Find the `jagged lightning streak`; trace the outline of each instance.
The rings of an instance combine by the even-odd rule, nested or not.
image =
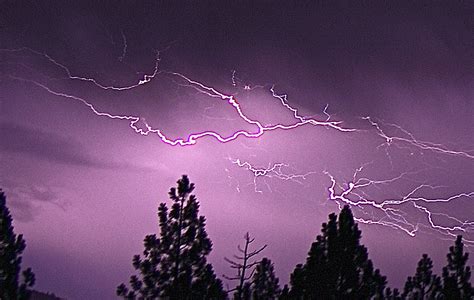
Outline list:
[[[327,199],[337,204],[340,211],[343,205],[349,205],[355,213],[355,219],[359,222],[366,224],[386,226],[397,230],[401,230],[413,238],[422,229],[430,229],[452,239],[459,233],[474,234],[474,220],[462,220],[446,213],[434,212],[426,206],[434,203],[445,204],[462,199],[474,199],[474,191],[458,193],[445,197],[432,198],[415,195],[425,189],[434,190],[441,187],[422,183],[417,185],[408,192],[400,197],[380,200],[373,200],[363,189],[372,186],[376,187],[391,184],[403,179],[410,175],[417,175],[425,170],[421,170],[409,172],[403,172],[398,175],[388,179],[376,180],[358,176],[369,163],[355,169],[350,181],[342,184],[337,182],[336,178],[328,171],[322,171],[330,179],[330,185],[326,187],[328,194]],[[253,174],[253,183],[255,192],[262,193],[257,187],[257,179],[266,177],[284,180],[305,179],[310,175],[318,173],[313,171],[302,174],[291,174],[285,173],[280,169],[288,164],[282,163],[271,164],[267,167],[257,167],[246,161],[228,158],[235,165],[249,171]],[[414,213],[408,211],[413,208],[425,215],[427,221],[423,222],[413,217]],[[435,221],[433,216],[438,216],[450,220],[454,225],[449,226],[440,224]],[[474,240],[465,235],[465,242],[470,245],[474,245]]]
[[[159,71],[160,53],[168,49],[168,48],[163,49],[165,50],[156,51],[154,70],[151,74],[145,74],[138,82],[131,85],[124,86],[120,86],[104,85],[100,83],[95,79],[90,77],[84,77],[73,75],[69,68],[64,65],[56,60],[46,53],[45,53],[26,47],[15,49],[0,49],[0,51],[7,52],[18,52],[27,51],[35,54],[40,56],[44,58],[64,71],[69,79],[87,82],[94,84],[97,87],[104,90],[122,91],[129,90],[133,89],[148,83],[152,80],[158,75]],[[123,50],[126,51],[126,46]],[[122,54],[125,55],[125,52]]]
[[[281,130],[290,130],[305,125],[323,126],[332,128],[339,131],[346,132],[356,131],[354,129],[341,127],[341,121],[319,121],[311,118],[307,119],[298,115],[297,110],[289,105],[285,97],[275,94],[273,85],[271,89],[272,95],[280,100],[282,105],[292,113],[297,122],[286,124],[263,125],[260,121],[249,118],[244,112],[244,110],[234,95],[225,94],[212,87],[204,85],[203,83],[193,80],[182,74],[176,72],[162,71],[158,71],[159,51],[157,52],[155,68],[152,75],[145,75],[144,79],[133,85],[121,87],[109,86],[104,86],[92,78],[73,76],[67,67],[61,64],[46,54],[25,47],[25,48],[4,51],[30,51],[36,54],[41,55],[57,66],[64,70],[70,79],[91,82],[96,86],[102,89],[120,91],[132,89],[148,82],[156,76],[159,72],[173,76],[183,81],[180,85],[192,88],[201,93],[213,98],[217,98],[232,106],[238,117],[256,129],[254,131],[238,130],[228,136],[223,136],[217,132],[212,130],[194,133],[189,134],[187,138],[172,139],[166,136],[160,129],[154,128],[147,123],[144,119],[138,116],[128,115],[116,115],[106,112],[100,111],[94,107],[92,103],[82,98],[54,90],[42,83],[32,80],[11,76],[9,78],[30,82],[56,96],[64,97],[78,101],[86,105],[96,115],[113,119],[128,120],[131,128],[137,133],[144,135],[156,134],[164,143],[173,146],[185,146],[194,145],[198,139],[205,137],[211,137],[220,142],[225,143],[233,141],[242,136],[248,138],[257,138],[263,135],[266,131]],[[139,128],[136,124],[140,121],[143,122],[146,129]]]
[[[431,203],[448,203],[463,198],[474,199],[474,192],[460,193],[443,198],[413,197],[415,193],[425,188],[434,189],[438,187],[425,184],[420,184],[399,199],[372,200],[362,189],[366,187],[392,183],[402,178],[411,172],[405,172],[391,179],[381,180],[373,180],[366,178],[357,178],[359,173],[363,170],[363,166],[354,171],[353,179],[344,186],[336,183],[336,179],[328,171],[323,172],[330,178],[331,184],[327,189],[329,193],[328,199],[336,202],[340,210],[344,204],[359,208],[361,213],[366,217],[355,216],[359,222],[367,224],[376,224],[400,230],[413,237],[422,228],[429,228],[451,238],[460,232],[467,233],[474,233],[474,221],[466,220],[461,220],[448,214],[434,212],[425,205]],[[398,125],[378,122],[369,117],[364,117],[376,131],[377,135],[383,139],[384,143],[379,146],[389,146],[394,145],[399,148],[408,148],[413,147],[442,154],[459,156],[470,159],[474,158],[469,152],[452,150],[441,144],[417,140],[414,135]],[[260,177],[274,177],[282,179],[288,179],[283,176],[273,176],[275,168],[286,164],[277,163],[267,168],[256,168],[248,162],[243,163],[234,159],[233,163],[253,173],[255,191],[262,193],[257,188],[256,180]],[[426,215],[427,223],[411,221],[407,213],[402,206],[409,204]],[[287,106],[287,94],[279,95],[275,93],[272,86],[271,91],[273,96],[281,101],[282,105],[294,113],[294,117],[301,121],[305,121],[304,117],[298,115],[297,111],[291,107]],[[380,124],[394,127],[407,137],[386,134]],[[441,216],[457,224],[452,226],[440,225],[434,221],[433,216]],[[368,207],[384,215],[378,218],[374,212],[367,212]],[[393,161],[386,147],[385,151],[393,170]],[[327,117],[326,121],[330,121],[330,116],[327,112],[327,104],[323,112]],[[474,243],[468,236],[465,241],[470,244]],[[336,193],[336,186],[342,192]],[[356,198],[352,201],[351,197]]]
[[[334,129],[342,132],[353,132],[359,129],[341,127],[341,121],[330,121],[331,117],[327,111],[329,105],[325,106],[323,113],[327,120],[321,121],[300,115],[297,109],[289,104],[287,94],[277,94],[274,85],[270,87],[271,96],[277,100],[279,104],[292,114],[294,122],[287,124],[262,125],[261,121],[249,118],[244,109],[234,95],[224,93],[210,86],[179,73],[159,70],[160,52],[157,52],[154,70],[150,75],[146,75],[138,83],[127,86],[106,86],[91,78],[72,75],[71,71],[64,65],[58,62],[47,54],[27,48],[20,48],[6,51],[29,51],[43,57],[64,71],[69,79],[89,82],[100,89],[118,91],[130,90],[150,82],[159,74],[164,74],[171,77],[179,85],[193,89],[209,97],[218,99],[233,108],[236,116],[255,128],[253,131],[239,130],[228,136],[224,136],[215,131],[207,131],[188,134],[187,138],[170,139],[160,129],[154,128],[139,116],[115,114],[99,110],[90,102],[82,98],[59,91],[54,90],[43,83],[33,80],[10,76],[13,79],[31,83],[43,89],[53,95],[78,101],[90,109],[95,115],[112,119],[126,120],[134,131],[141,135],[148,135],[155,134],[165,143],[172,146],[185,146],[194,145],[198,139],[205,137],[211,137],[222,143],[232,142],[241,136],[248,138],[257,138],[263,135],[266,131],[278,130],[289,130],[306,125],[321,126]],[[374,212],[361,211],[366,217],[356,217],[359,221],[368,224],[377,224],[401,230],[411,236],[415,236],[420,227],[428,227],[449,236],[454,236],[456,231],[473,232],[474,221],[460,220],[447,214],[437,213],[427,208],[426,204],[438,202],[451,202],[463,197],[474,198],[474,192],[456,194],[446,198],[434,199],[413,196],[415,192],[425,188],[436,188],[425,184],[418,186],[400,199],[372,200],[362,189],[370,185],[385,184],[396,181],[408,173],[403,173],[399,176],[386,180],[371,180],[367,178],[357,178],[363,167],[354,172],[353,180],[344,186],[337,183],[335,178],[329,172],[325,171],[331,182],[328,199],[333,201],[339,205],[346,204],[359,208],[369,207],[379,212],[383,213],[383,217],[376,217]],[[412,134],[396,124],[387,124],[375,121],[369,117],[364,117],[376,131],[376,134],[385,141],[383,145],[396,145],[403,144],[421,149],[443,154],[456,155],[471,159],[474,155],[466,151],[459,151],[451,150],[440,144],[431,143],[417,140]],[[256,168],[251,163],[238,159],[230,159],[232,163],[251,172],[254,177],[255,192],[263,193],[257,187],[257,178],[273,177],[282,180],[300,182],[316,172],[309,172],[301,174],[286,173],[283,169],[289,164],[281,163],[269,164],[268,168]],[[411,221],[401,206],[409,204],[424,214],[428,220],[428,225],[418,222]],[[433,216],[442,216],[458,224],[453,226],[443,226],[435,222]],[[380,124],[393,127],[402,132],[405,136],[392,136],[382,129]],[[232,86],[237,86],[237,79],[235,70],[232,74]],[[250,85],[245,85],[244,90],[251,90]],[[140,128],[140,122],[144,124],[144,128]],[[123,48],[126,49],[126,40]],[[336,192],[337,187],[341,192]],[[350,198],[354,196],[357,200]],[[474,241],[466,240],[470,243]]]
[[[376,130],[377,134],[385,140],[385,142],[383,145],[389,146],[397,142],[413,146],[422,150],[426,150],[440,153],[445,154],[461,156],[470,159],[474,159],[474,155],[466,151],[458,151],[449,149],[445,146],[441,144],[434,143],[423,141],[417,140],[414,135],[400,126],[396,124],[384,123],[385,125],[393,127],[397,129],[409,137],[392,136],[388,135],[382,128],[379,123],[383,123],[375,121],[370,117],[364,117],[361,119],[367,120]]]
[[[262,193],[264,191],[259,190],[257,186],[257,179],[260,177],[267,177],[271,178],[273,177],[277,178],[281,180],[290,181],[296,182],[302,184],[301,180],[306,180],[308,176],[316,173],[314,172],[308,172],[304,174],[287,173],[282,169],[290,167],[288,164],[280,163],[269,164],[267,168],[262,167],[258,168],[245,161],[241,161],[240,159],[233,159],[229,157],[227,159],[231,161],[232,163],[253,173],[254,177],[253,182],[255,192]],[[271,188],[267,185],[268,188],[271,192]]]
[[[425,188],[434,189],[438,187],[425,184],[418,185],[409,192],[399,199],[387,199],[375,201],[370,199],[365,195],[361,195],[358,191],[370,185],[386,184],[391,183],[407,175],[409,173],[403,173],[396,177],[385,180],[371,180],[367,178],[356,178],[361,169],[361,168],[354,173],[353,180],[343,185],[337,183],[335,177],[325,170],[324,173],[329,177],[331,184],[328,188],[328,198],[337,203],[340,209],[343,204],[347,204],[353,207],[362,208],[369,207],[383,214],[383,217],[375,218],[373,214],[370,218],[357,217],[357,221],[367,224],[377,224],[390,227],[401,230],[413,237],[421,226],[429,228],[448,236],[455,237],[457,233],[462,232],[469,233],[473,232],[472,225],[474,221],[466,220],[463,221],[447,214],[438,213],[434,213],[426,207],[427,204],[434,203],[447,203],[455,201],[462,198],[474,199],[474,191],[455,194],[444,198],[431,198],[418,196],[414,196],[415,193]],[[413,207],[426,214],[428,225],[419,222],[409,221],[405,216],[408,214],[402,210],[402,205],[410,203]],[[457,224],[450,226],[444,226],[436,223],[433,219],[433,215],[437,215],[444,216]],[[466,243],[474,243],[474,240],[466,239]],[[338,187],[340,192],[335,191]],[[354,201],[351,196],[356,197]]]

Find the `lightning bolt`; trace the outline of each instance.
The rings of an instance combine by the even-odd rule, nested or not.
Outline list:
[[[433,191],[445,187],[426,184],[418,184],[405,194],[395,198],[381,199],[373,199],[365,190],[370,187],[387,186],[403,179],[411,181],[407,177],[411,175],[417,175],[425,170],[421,170],[409,172],[403,172],[396,176],[386,179],[372,179],[360,176],[366,166],[372,163],[367,163],[356,169],[352,175],[349,182],[339,183],[336,178],[327,170],[322,173],[328,177],[330,184],[326,187],[328,200],[335,203],[340,211],[344,205],[349,205],[355,213],[355,218],[358,222],[370,225],[379,225],[402,231],[411,237],[415,237],[418,232],[430,230],[452,240],[460,233],[466,234],[465,239],[467,244],[474,246],[474,239],[469,238],[474,232],[474,220],[462,220],[446,213],[435,212],[427,206],[431,204],[446,204],[462,200],[472,200],[474,196],[474,191],[457,193],[444,197],[432,197],[416,196],[427,190]],[[300,174],[286,173],[281,169],[289,165],[281,162],[267,165],[269,167],[257,167],[246,161],[228,158],[233,164],[252,173],[254,190],[259,193],[264,193],[257,186],[257,179],[262,178],[274,178],[302,183],[298,180],[306,180],[309,175],[318,174],[314,171]],[[453,225],[449,226],[441,224],[434,219],[439,218],[449,220]],[[424,215],[424,222],[423,217],[417,216],[416,211]]]
[[[289,173],[284,170],[285,168],[289,168],[289,165],[284,163],[279,163],[269,164],[268,168],[260,167],[256,167],[245,161],[241,161],[240,159],[233,159],[229,157],[227,159],[239,167],[247,170],[253,173],[254,177],[253,182],[255,192],[262,193],[264,192],[258,189],[257,183],[257,179],[261,177],[263,178],[267,177],[270,178],[274,177],[280,180],[288,181],[292,181],[297,183],[302,184],[301,180],[306,180],[308,176],[317,173],[315,172],[309,172],[302,174]],[[271,192],[271,188],[267,185],[267,186]]]
[[[245,106],[239,103],[235,95],[226,93],[204,83],[177,72],[159,70],[160,53],[167,49],[156,51],[155,62],[152,72],[143,76],[139,81],[129,85],[119,86],[106,85],[93,78],[74,75],[69,68],[47,54],[24,47],[16,49],[0,49],[0,51],[17,53],[28,52],[41,57],[63,71],[68,79],[90,83],[99,89],[118,92],[134,89],[149,83],[159,75],[167,76],[180,86],[193,89],[199,93],[217,100],[216,104],[230,105],[236,117],[251,126],[254,130],[238,130],[226,136],[212,130],[189,133],[186,138],[171,139],[159,129],[146,122],[141,116],[121,114],[114,114],[98,109],[89,101],[80,97],[56,90],[39,81],[9,75],[10,79],[16,80],[32,84],[55,96],[78,102],[85,106],[95,115],[115,120],[127,121],[131,129],[142,136],[155,135],[163,142],[171,146],[194,146],[200,138],[209,137],[221,143],[233,142],[240,137],[254,139],[261,137],[266,131],[290,130],[303,126],[320,126],[347,133],[362,131],[361,129],[342,127],[342,121],[332,121],[326,104],[323,111],[326,119],[322,121],[315,118],[302,116],[296,107],[290,105],[287,94],[277,93],[274,85],[270,85],[269,92],[279,105],[292,115],[293,122],[264,125],[258,120],[248,116]],[[428,205],[435,203],[444,204],[474,197],[474,191],[454,194],[443,198],[431,198],[414,195],[426,189],[433,190],[440,187],[424,184],[420,184],[404,195],[391,199],[373,200],[365,189],[371,186],[376,187],[393,183],[413,173],[405,172],[389,179],[375,180],[360,176],[365,166],[364,165],[354,171],[351,181],[341,184],[329,171],[322,171],[331,181],[327,187],[328,199],[337,204],[340,210],[345,203],[356,209],[361,214],[355,218],[360,222],[366,224],[376,224],[400,230],[413,237],[422,229],[430,229],[450,238],[454,237],[458,232],[470,233],[474,232],[474,221],[460,219],[445,213],[434,212]],[[415,148],[440,154],[456,156],[473,159],[472,151],[453,150],[443,145],[419,140],[411,133],[399,125],[377,121],[370,117],[362,117],[374,130],[377,137],[384,141],[379,147],[383,146],[392,167],[393,163],[388,150],[389,145],[409,149]],[[231,163],[253,174],[254,192],[263,193],[258,187],[258,182],[261,178],[271,192],[270,185],[263,179],[270,178],[300,183],[318,172],[295,173],[290,171],[289,164],[281,162],[269,163],[267,167],[256,167],[248,161],[227,157]],[[122,31],[123,49],[119,62],[126,56],[127,45],[126,37]],[[435,218],[446,218],[455,225],[449,226],[439,224]],[[232,86],[237,87],[241,83],[233,70],[232,75]],[[425,217],[425,222],[413,218],[413,209]],[[253,86],[246,84],[243,89],[248,90],[265,87],[260,85]],[[389,135],[387,128],[394,129],[402,135]],[[466,239],[466,242],[474,244],[474,240]],[[240,192],[240,184],[236,188]]]
[[[398,143],[413,146],[422,150],[426,150],[439,153],[464,157],[470,159],[474,159],[474,155],[466,151],[452,150],[441,144],[433,143],[416,139],[413,134],[396,124],[387,123],[379,122],[374,121],[371,117],[363,117],[362,119],[366,120],[375,128],[378,135],[386,141],[382,144],[389,146],[398,142]],[[388,135],[382,128],[381,124],[396,128],[404,134],[407,136],[405,137]]]
[[[389,184],[407,175],[409,173],[403,173],[396,177],[385,180],[372,180],[365,178],[356,179],[357,174],[360,170],[359,168],[354,174],[353,180],[343,185],[337,183],[335,177],[325,170],[324,172],[329,178],[331,183],[328,189],[328,199],[337,203],[340,209],[345,204],[362,209],[369,207],[374,209],[382,214],[382,217],[374,218],[375,214],[371,214],[371,218],[364,218],[360,217],[356,218],[359,222],[367,224],[377,224],[390,227],[401,230],[413,237],[421,226],[428,227],[436,231],[454,238],[460,232],[470,233],[474,232],[472,227],[474,220],[468,220],[463,221],[444,213],[434,213],[429,210],[426,205],[432,203],[449,203],[463,198],[474,199],[474,191],[455,194],[445,198],[430,198],[418,196],[414,196],[415,193],[427,188],[432,190],[438,188],[434,186],[423,184],[417,186],[403,196],[398,199],[387,199],[376,201],[368,198],[357,191],[371,185]],[[415,208],[426,215],[428,224],[423,224],[419,222],[408,221],[406,217],[407,213],[403,211],[402,205],[410,204]],[[450,226],[444,226],[436,223],[433,218],[434,215],[444,216],[457,224]],[[466,243],[474,243],[474,240],[467,239]],[[336,192],[337,188],[341,192]]]
[[[321,126],[328,127],[343,132],[351,132],[356,130],[354,129],[341,127],[341,121],[320,121],[311,118],[307,119],[299,115],[297,109],[290,106],[287,101],[286,96],[277,95],[274,91],[273,85],[270,90],[273,96],[278,99],[285,108],[291,112],[296,120],[295,123],[285,124],[263,125],[260,121],[252,119],[245,114],[243,108],[234,95],[228,95],[202,83],[177,72],[163,71],[158,71],[159,55],[160,51],[157,51],[156,61],[154,72],[150,75],[145,75],[144,79],[133,85],[120,87],[103,85],[93,78],[74,76],[67,67],[53,59],[48,54],[39,52],[28,48],[13,49],[3,51],[29,51],[45,58],[52,63],[65,71],[69,79],[90,82],[101,89],[119,91],[129,90],[149,82],[160,72],[174,77],[182,81],[179,85],[191,88],[209,97],[216,98],[231,106],[234,110],[238,117],[248,124],[256,128],[254,131],[238,130],[228,136],[224,136],[213,130],[193,133],[189,134],[187,138],[172,139],[168,137],[159,129],[152,126],[139,116],[127,115],[117,115],[102,111],[95,108],[92,103],[82,98],[54,90],[46,85],[37,81],[13,76],[8,76],[12,79],[29,82],[39,87],[53,95],[75,100],[87,106],[92,112],[98,116],[121,120],[128,120],[131,128],[137,133],[143,135],[156,134],[162,142],[172,146],[187,146],[196,144],[197,140],[206,137],[211,137],[220,142],[225,143],[233,141],[242,136],[248,138],[260,138],[266,131],[283,130],[289,130],[306,125]],[[146,129],[138,128],[137,123],[142,121]]]
[[[145,74],[138,82],[131,85],[123,86],[114,86],[104,85],[100,83],[94,78],[77,76],[72,74],[68,67],[61,63],[56,60],[46,53],[45,53],[26,47],[15,49],[0,49],[0,51],[5,52],[24,52],[24,51],[32,53],[42,57],[51,63],[63,70],[67,76],[68,79],[75,80],[92,83],[92,84],[101,89],[106,90],[121,91],[130,90],[151,82],[158,74],[159,72],[160,52],[167,50],[167,48],[161,51],[156,51],[154,71],[150,74]],[[126,52],[126,46],[124,46],[124,51],[122,55],[124,56]]]

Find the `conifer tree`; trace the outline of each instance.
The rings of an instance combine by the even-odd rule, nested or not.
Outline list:
[[[289,299],[302,299],[304,294],[306,290],[305,286],[307,282],[306,277],[306,273],[302,264],[297,264],[294,271],[293,272],[290,276],[290,282],[291,288],[288,293],[289,297]]]
[[[277,299],[280,294],[279,280],[274,273],[274,269],[273,264],[269,258],[263,258],[259,264],[257,264],[255,272],[252,279],[252,294],[254,300],[272,300]]]
[[[392,289],[388,287],[387,289],[386,287],[384,299],[389,300],[401,300],[403,299],[402,296],[397,288],[396,288],[392,290]]]
[[[236,293],[234,293],[234,300],[251,300],[252,293],[251,284],[250,282],[245,282],[241,290],[243,292],[239,293],[236,290]]]
[[[440,299],[442,294],[441,289],[441,280],[439,276],[433,274],[432,269],[433,266],[432,261],[427,254],[423,254],[421,259],[418,264],[415,275],[412,278],[411,276],[407,278],[402,296],[405,299],[421,300],[426,299]]]
[[[19,283],[20,271],[21,273],[22,254],[26,247],[26,243],[21,234],[17,235],[14,232],[14,228],[12,224],[12,218],[9,210],[6,204],[6,197],[3,191],[0,188],[0,299],[10,300],[25,299],[29,299],[31,292],[29,289],[35,284],[35,277],[30,268],[28,268],[22,272],[23,281]]]
[[[298,299],[361,299],[382,298],[387,279],[374,269],[372,263],[368,258],[367,248],[360,244],[361,232],[355,222],[350,208],[346,206],[340,211],[339,220],[335,214],[330,214],[328,223],[323,223],[322,234],[317,236],[316,240],[311,247],[305,264],[297,266],[291,277],[291,287],[290,295]]]
[[[458,235],[454,246],[450,246],[447,257],[448,263],[443,269],[442,275],[443,279],[443,292],[447,300],[448,299],[471,299],[474,297],[474,293],[472,285],[470,281],[471,273],[471,267],[467,265],[467,262],[469,257],[469,253],[464,253],[463,244],[461,235]]]
[[[278,299],[281,300],[288,300],[292,299],[290,297],[290,292],[289,288],[287,284],[286,283],[281,291],[280,295]]]
[[[198,216],[199,204],[195,196],[191,194],[194,189],[194,184],[190,182],[187,176],[183,176],[177,183],[178,187],[170,189],[169,196],[173,203],[169,212],[165,203],[161,203],[158,210],[160,233],[159,239],[155,234],[145,236],[143,256],[135,255],[133,259],[133,267],[141,273],[137,276],[131,276],[129,288],[122,284],[117,288],[117,295],[127,299],[149,299],[164,298],[173,300],[196,299],[225,299],[227,294],[223,291],[222,282],[216,276],[211,265],[207,263],[207,257],[212,249],[212,244],[205,229],[205,217]]]

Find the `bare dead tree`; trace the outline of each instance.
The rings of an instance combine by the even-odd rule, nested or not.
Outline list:
[[[239,245],[237,247],[239,255],[233,255],[233,259],[230,259],[224,256],[224,260],[230,264],[230,267],[237,270],[237,275],[233,276],[229,276],[223,275],[226,279],[239,282],[235,288],[228,291],[229,293],[235,290],[235,298],[239,300],[243,299],[244,286],[247,281],[252,277],[255,270],[255,266],[261,262],[258,260],[253,260],[253,258],[264,250],[267,246],[266,244],[256,250],[251,251],[249,247],[254,241],[255,239],[250,237],[249,233],[247,232],[244,237],[245,241],[245,244],[243,248]]]

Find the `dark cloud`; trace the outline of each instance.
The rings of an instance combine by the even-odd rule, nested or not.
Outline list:
[[[68,200],[71,196],[71,192],[68,192],[61,188],[49,186],[43,184],[25,183],[16,180],[2,179],[0,184],[5,190],[7,198],[7,204],[9,207],[15,220],[22,222],[28,222],[33,221],[38,214],[45,205],[53,205],[65,212],[69,204]]]
[[[26,127],[17,124],[3,123],[0,126],[0,135],[3,141],[1,147],[3,151],[26,154],[47,160],[63,163],[83,166],[100,167],[111,167],[111,165],[97,159],[86,153],[83,146],[69,137],[65,137],[35,129]]]
[[[66,137],[17,124],[5,123],[0,123],[0,134],[2,141],[0,148],[2,151],[20,154],[24,154],[49,161],[66,164],[86,167],[105,168],[115,168],[134,169],[138,171],[152,171],[152,169],[133,165],[128,163],[123,163],[115,162],[105,159],[96,157],[88,153],[85,146],[70,137]]]

